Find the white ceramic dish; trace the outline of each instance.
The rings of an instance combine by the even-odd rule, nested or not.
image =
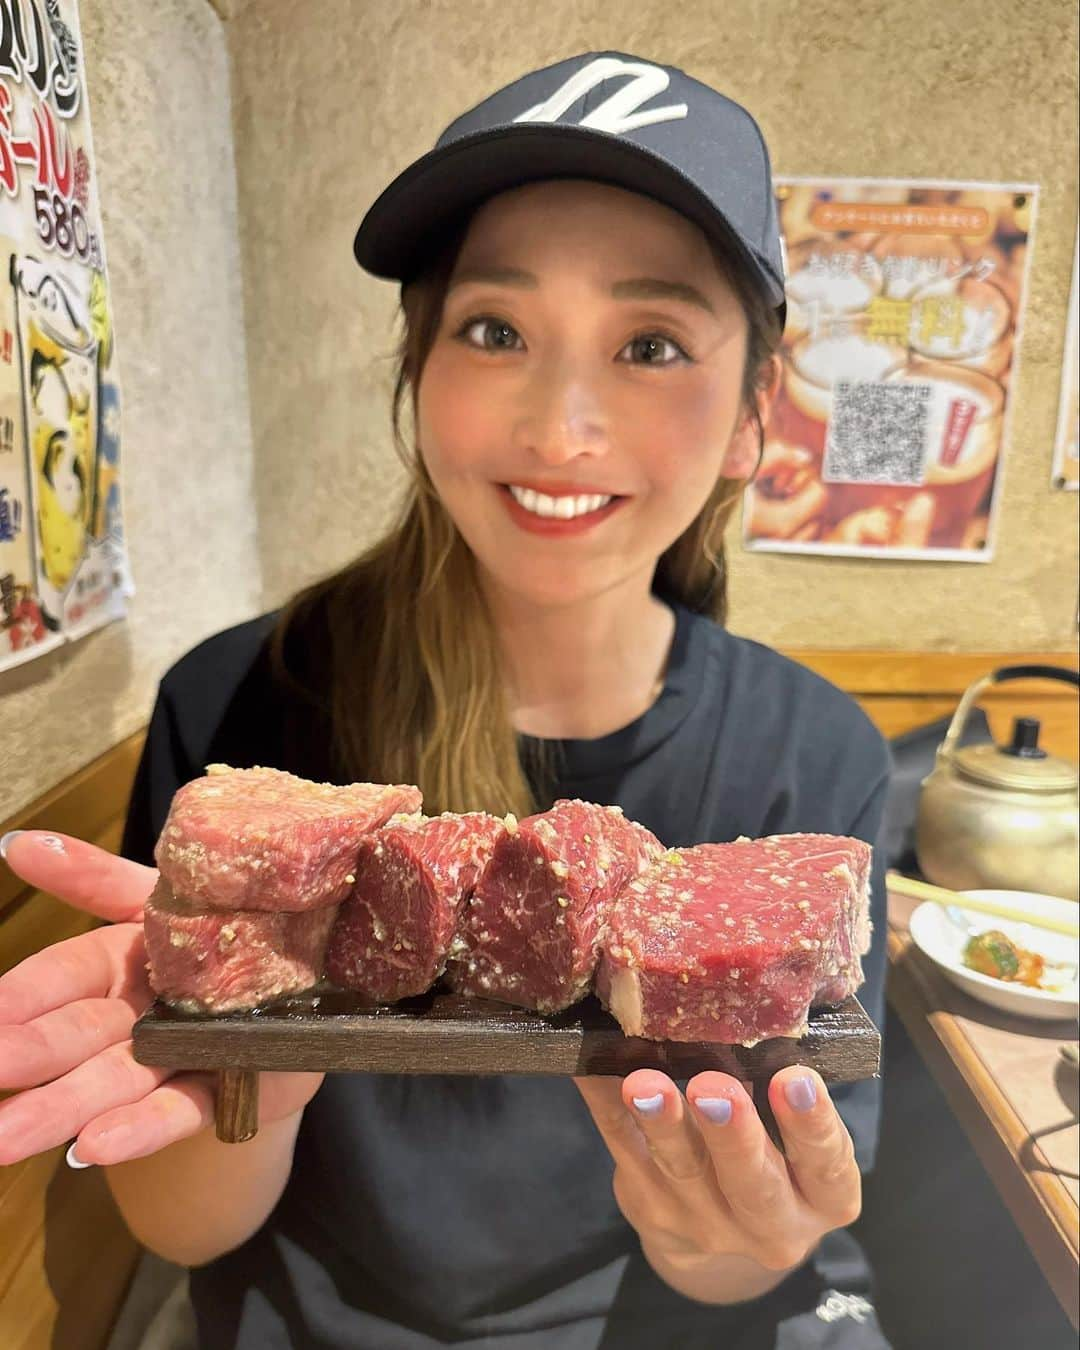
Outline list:
[[[1076,1019],[1080,1013],[1080,990],[1075,973],[1066,987],[1051,991],[1015,984],[978,973],[963,964],[963,951],[969,937],[935,901],[920,903],[911,916],[909,930],[913,942],[931,959],[956,986],[983,1002],[1008,1013],[1043,1020]],[[1080,962],[1080,940],[960,907],[961,913],[976,933],[997,929],[1026,949],[1076,967]],[[1032,893],[1007,890],[973,890],[961,893],[976,899],[994,902],[1041,917],[1077,922],[1080,908],[1074,901]],[[1058,972],[1049,968],[1043,982],[1056,981]]]

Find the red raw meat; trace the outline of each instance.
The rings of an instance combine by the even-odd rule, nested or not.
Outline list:
[[[643,826],[627,819],[618,807],[561,799],[550,810],[511,824],[510,831],[499,840],[465,914],[459,947],[449,969],[449,979],[456,990],[548,1012],[566,1008],[589,991],[611,902],[616,893],[664,850],[658,840]]]
[[[253,1007],[271,998],[309,988],[319,981],[329,934],[338,908],[327,905],[307,912],[199,911],[176,897],[168,883],[160,878],[144,910],[144,930],[151,986],[163,1000],[185,1011],[219,1013]]]
[[[597,974],[597,993],[628,1035],[657,1040],[704,1041],[749,1045],[773,1036],[798,1037],[806,1031],[809,1007],[842,1000],[863,982],[860,956],[869,949],[870,927],[868,900],[871,848],[862,841],[830,835],[796,834],[671,850],[624,889],[616,901]]]
[[[355,862],[362,838],[398,812],[415,812],[421,804],[421,793],[413,786],[364,784],[341,786],[313,782],[270,768],[236,769],[211,764],[206,776],[186,784],[176,792],[154,855],[162,875],[188,902],[211,909],[282,911],[301,911],[341,902],[353,886]]]
[[[333,983],[358,992],[375,1001],[389,1002],[426,992],[443,971],[459,917],[498,838],[506,832],[504,821],[480,812],[457,815],[449,812],[429,819],[419,815],[391,822],[362,841],[356,868],[356,885],[340,908],[327,950],[326,973]]]

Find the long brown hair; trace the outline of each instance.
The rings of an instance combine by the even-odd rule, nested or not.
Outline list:
[[[523,766],[522,745],[508,715],[496,634],[478,582],[473,556],[441,502],[415,446],[408,445],[401,427],[406,395],[410,394],[414,425],[418,381],[440,325],[448,283],[470,222],[466,217],[448,238],[423,274],[403,287],[392,416],[394,443],[411,476],[396,519],[383,537],[340,571],[300,591],[285,608],[274,629],[270,654],[279,678],[292,679],[285,650],[305,647],[305,633],[316,631],[325,637],[326,706],[332,729],[335,770],[343,779],[418,785],[427,812],[479,810],[525,815],[536,809],[543,794],[529,786],[552,768],[542,756]],[[746,483],[720,476],[698,516],[659,558],[653,585],[657,595],[724,623],[727,611],[724,530]],[[781,338],[778,317],[742,265],[721,243],[712,244],[716,264],[739,296],[749,323],[741,399],[758,426],[759,449],[765,439],[756,397]]]

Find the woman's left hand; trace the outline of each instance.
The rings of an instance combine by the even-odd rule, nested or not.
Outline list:
[[[861,1178],[850,1137],[819,1075],[807,1068],[791,1067],[778,1072],[769,1083],[769,1100],[784,1143],[786,1158],[771,1141],[746,1089],[733,1076],[712,1071],[699,1074],[688,1083],[685,1098],[670,1078],[657,1070],[636,1070],[624,1079],[593,1077],[574,1079],[615,1162],[614,1193],[621,1212],[639,1235],[647,1260],[667,1282],[689,1296],[712,1302],[732,1302],[764,1293],[809,1257],[824,1234],[855,1221],[861,1209]]]

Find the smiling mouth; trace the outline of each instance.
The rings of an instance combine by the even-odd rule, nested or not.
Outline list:
[[[570,520],[599,511],[622,498],[612,494],[588,493],[551,495],[513,484],[501,484],[502,489],[509,493],[520,507],[537,517],[556,520]]]

